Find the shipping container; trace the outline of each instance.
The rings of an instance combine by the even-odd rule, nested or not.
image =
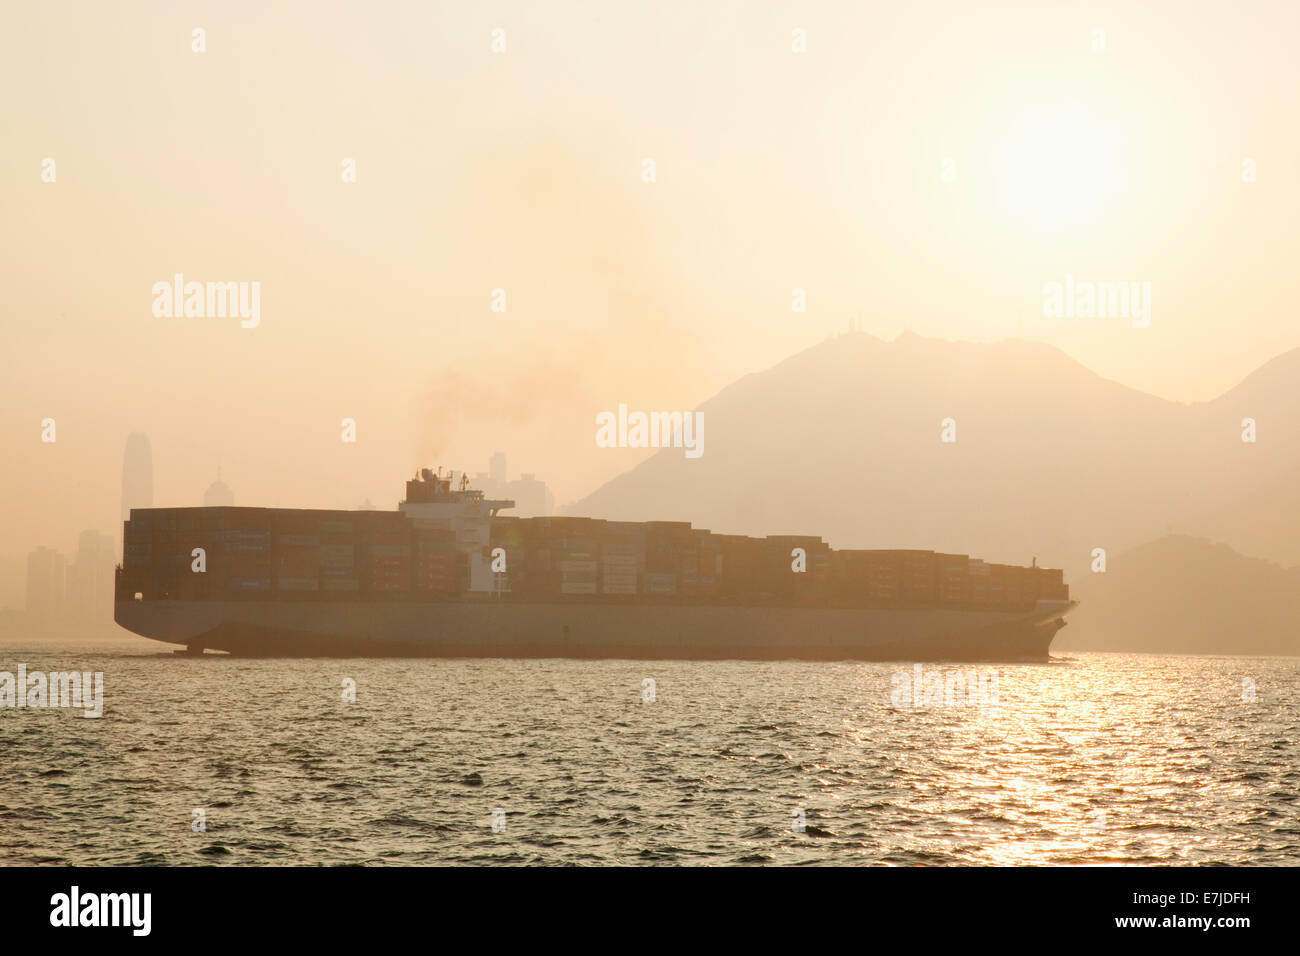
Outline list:
[[[213,533],[213,540],[217,550],[227,554],[269,554],[270,548],[270,531],[219,531]]]
[[[644,593],[648,595],[666,595],[675,594],[677,590],[676,574],[670,573],[647,572],[644,578]]]
[[[939,604],[956,607],[968,605],[970,598],[969,556],[965,555],[947,554],[936,554],[937,580],[937,597]]]
[[[232,577],[227,580],[227,588],[232,591],[261,592],[270,591],[271,581],[269,577],[248,578],[238,577]]]
[[[494,571],[493,589],[537,601],[584,595],[679,597],[687,601],[716,596],[725,603],[827,604],[833,606],[933,607],[1021,610],[1040,600],[1069,600],[1061,570],[991,564],[961,555],[921,550],[833,551],[819,536],[775,535],[762,538],[714,533],[683,522],[609,522],[596,519],[559,517],[528,519],[497,517],[479,527],[455,529],[443,519],[412,519],[395,512],[299,512],[282,509],[213,509],[137,509],[123,528],[123,571],[119,584],[128,583],[127,570],[141,582],[133,589],[185,598],[223,596],[257,600],[266,594],[322,591],[357,592],[388,600],[414,589],[431,598],[451,598],[467,590],[470,553],[490,562],[496,549],[505,550],[506,571]],[[206,550],[208,574],[196,575],[190,570],[194,548]],[[803,548],[807,559],[802,574],[792,568],[794,548]]]
[[[971,605],[975,607],[988,607],[991,603],[991,567],[986,562],[976,559],[968,559],[968,581]]]
[[[355,547],[351,544],[321,544],[318,550],[321,567],[351,567],[355,560]]]
[[[678,559],[675,552],[667,551],[647,551],[645,561],[645,566],[648,573],[665,574],[675,574],[678,564]]]
[[[634,561],[644,552],[644,548],[631,543],[605,541],[601,543],[600,551],[603,558],[611,558],[624,557]]]
[[[277,586],[280,591],[319,591],[321,586],[318,578],[299,578],[279,577],[277,580]]]

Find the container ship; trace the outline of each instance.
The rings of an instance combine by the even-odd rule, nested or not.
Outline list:
[[[427,657],[969,661],[1047,660],[1053,637],[1073,604],[1061,570],[988,563],[962,555],[920,550],[834,550],[819,537],[782,535],[763,538],[713,533],[684,522],[624,522],[575,517],[503,517],[515,502],[489,499],[453,474],[424,469],[406,484],[406,498],[393,512],[224,507],[133,509],[124,525],[124,558],[116,573],[115,621],[129,631],[201,654],[206,648],[246,656],[422,656]]]

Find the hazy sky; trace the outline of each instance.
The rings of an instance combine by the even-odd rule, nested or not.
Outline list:
[[[493,450],[549,482],[563,504],[636,463],[645,452],[595,447],[594,414],[618,406],[688,410],[730,382],[858,322],[865,332],[983,340],[1020,336],[1052,343],[1100,374],[1173,400],[1208,400],[1300,340],[1297,312],[1300,6],[1294,3],[702,3],[9,3],[0,8],[0,259],[4,264],[0,604],[20,605],[24,554],[38,543],[71,550],[78,530],[117,528],[122,448],[130,430],[151,436],[157,505],[195,505],[220,467],[239,504],[316,507],[392,506],[417,463],[483,470]],[[1118,319],[1045,319],[1042,285],[1065,278],[1152,282],[1152,325],[1144,330]],[[261,325],[245,330],[237,318],[155,318],[152,285],[179,272],[189,280],[261,282]],[[358,443],[339,441],[342,418],[357,419]],[[807,290],[807,312],[791,312],[793,288]],[[507,312],[490,311],[493,288],[506,289]],[[57,442],[40,442],[45,417],[57,420]],[[357,182],[342,183],[343,158],[356,159]],[[206,30],[206,53],[192,53],[194,27]],[[56,182],[41,182],[44,158],[55,159]],[[491,52],[493,29],[504,29],[506,53]],[[792,52],[794,29],[806,30],[806,53]],[[655,160],[657,182],[642,182],[644,158]],[[1253,160],[1257,181],[1243,182],[1243,160]]]

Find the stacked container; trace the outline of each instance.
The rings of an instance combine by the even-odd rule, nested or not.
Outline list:
[[[600,593],[608,595],[633,596],[638,593],[639,579],[644,570],[646,539],[644,526],[637,523],[625,522],[609,522],[606,527],[600,548],[601,580]]]
[[[381,538],[378,542],[372,543],[368,549],[370,590],[377,592],[393,593],[410,591],[412,579],[412,560],[410,544]]]
[[[901,597],[904,604],[910,606],[923,606],[932,604],[936,601],[937,591],[937,559],[934,551],[910,550],[899,551],[902,564]]]
[[[968,559],[968,578],[971,606],[978,609],[989,607],[992,602],[991,587],[991,566],[982,560],[974,559]]]
[[[208,571],[230,591],[269,595],[272,575],[271,554],[271,535],[269,527],[269,515],[238,515],[243,520],[240,529],[225,529],[212,533],[215,554],[209,553],[207,563]],[[176,556],[183,560],[187,552]],[[255,527],[264,524],[266,528]]]
[[[358,592],[357,561],[353,522],[349,519],[330,518],[319,521],[319,578],[321,591],[333,592]]]
[[[130,570],[148,568],[153,564],[153,545],[150,519],[143,516],[135,517],[134,511],[131,519],[124,523],[123,531],[124,553],[123,568]]]
[[[559,572],[560,590],[561,595],[595,595],[598,590],[598,544],[594,538],[574,538],[554,539],[551,549],[555,569]]]
[[[719,537],[706,530],[695,530],[694,534],[696,541],[697,563],[697,590],[702,595],[713,595],[719,592],[719,583],[722,572],[723,558]]]
[[[465,591],[468,581],[468,564],[467,555],[456,547],[456,537],[453,531],[445,529],[420,528],[414,532],[414,588],[418,592],[446,597],[458,595]]]
[[[763,544],[760,539],[737,535],[716,534],[711,536],[715,542],[721,558],[720,576],[718,585],[720,594],[738,602],[753,591],[762,574],[763,564]]]
[[[1063,582],[1063,571],[1058,569],[1035,568],[1038,584],[1038,599],[1053,600],[1068,600],[1068,588]]]
[[[832,586],[836,595],[844,599],[861,601],[873,606],[888,606],[896,604],[902,599],[903,565],[903,552],[883,550],[834,551],[832,561]]]
[[[998,564],[990,564],[990,607],[997,610],[1009,610],[1022,605],[1020,568]]]
[[[966,606],[971,600],[969,566],[970,560],[967,555],[945,554],[936,554],[936,563],[938,602],[940,606],[956,608]]]
[[[511,600],[631,602],[641,598],[659,601],[966,609],[1017,611],[1031,609],[1038,600],[1069,600],[1062,570],[991,564],[962,555],[916,550],[832,550],[819,537],[783,535],[760,538],[712,533],[683,522],[609,522],[583,518],[493,518],[487,540],[476,530],[473,542],[433,523],[413,522],[398,512],[305,511],[223,507],[182,509],[136,509],[123,529],[124,563],[120,591],[174,599],[391,599],[456,600],[468,590],[470,545],[487,560],[495,547],[506,551],[507,576],[500,591]],[[206,549],[207,574],[191,571],[193,549]],[[808,558],[805,573],[793,572],[791,551],[803,547]]]
[[[689,574],[689,586],[693,591],[698,573],[698,557],[690,524],[686,522],[646,522],[645,574],[643,584],[643,593],[649,596],[661,597],[678,594],[684,583],[680,574]]]
[[[763,544],[764,561],[763,590],[773,594],[798,598],[802,601],[824,599],[830,592],[830,548],[818,536],[773,535],[766,538]],[[805,571],[794,572],[794,551],[797,547],[805,551]]]
[[[287,533],[276,536],[276,550],[277,586],[280,591],[309,592],[320,590],[320,540],[318,534]]]
[[[505,552],[506,568],[504,573],[494,572],[496,580],[495,589],[500,592],[510,592],[519,587],[527,576],[527,556],[524,520],[516,517],[496,518],[492,523],[489,535],[489,551],[485,556],[491,562],[493,552],[499,548]]]
[[[514,591],[533,598],[552,599],[559,589],[558,572],[553,563],[550,536],[550,518],[531,518],[524,521],[526,560],[526,579],[521,582],[512,577]]]

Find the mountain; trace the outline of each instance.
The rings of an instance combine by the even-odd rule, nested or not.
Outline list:
[[[1094,547],[1115,554],[1173,531],[1203,534],[1284,564],[1300,564],[1300,504],[1293,492],[1300,469],[1300,348],[1279,356],[1215,401],[1190,405],[1167,401],[1102,378],[1051,346],[1020,341],[989,343],[950,342],[906,334],[891,342],[856,332],[823,342],[768,369],[740,379],[700,406],[705,421],[703,457],[688,460],[681,449],[664,449],[565,510],[571,513],[626,520],[687,520],[714,531],[751,534],[818,533],[835,547],[921,548],[971,554],[994,561],[1064,567],[1070,580],[1086,573]],[[1243,443],[1241,419],[1257,421],[1258,442]],[[955,419],[957,442],[940,442],[941,421]]]
[[[1197,496],[1206,500],[1192,515],[1183,530],[1231,543],[1237,550],[1288,565],[1300,563],[1300,420],[1300,348],[1276,357],[1246,378],[1241,384],[1199,409],[1204,431],[1217,434],[1234,431],[1239,437],[1243,418],[1255,418],[1258,432],[1256,444],[1238,443],[1214,459],[1204,468],[1204,485]]]
[[[1181,535],[1161,537],[1108,560],[1105,574],[1085,574],[1073,588],[1080,602],[1052,650],[1113,650],[1215,654],[1300,655],[1300,567],[1285,569],[1273,563],[1243,556],[1222,543]]]

